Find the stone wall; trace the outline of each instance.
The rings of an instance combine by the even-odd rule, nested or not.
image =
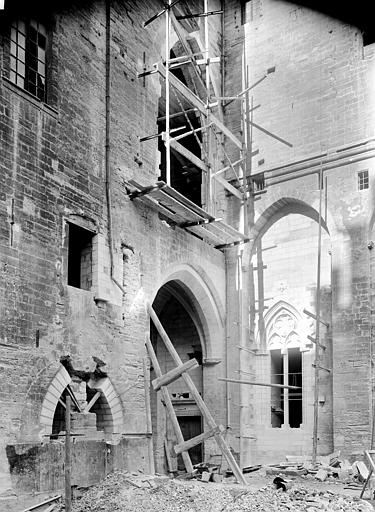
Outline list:
[[[370,288],[372,282],[368,244],[372,227],[374,160],[372,156],[374,124],[373,78],[375,69],[374,45],[364,46],[359,28],[298,5],[270,0],[247,1],[246,23],[241,26],[239,2],[226,3],[225,44],[227,60],[225,85],[227,96],[241,90],[239,74],[233,72],[245,50],[251,84],[268,74],[266,78],[252,90],[250,99],[257,108],[253,113],[253,121],[290,144],[289,145],[253,127],[253,148],[260,151],[252,160],[252,173],[265,173],[268,189],[254,204],[253,232],[256,238],[254,248],[277,220],[286,215],[299,213],[316,220],[297,237],[303,246],[291,260],[290,267],[303,282],[298,261],[308,247],[316,252],[316,244],[311,238],[317,231],[319,204],[318,164],[313,170],[312,157],[320,155],[324,173],[322,214],[331,242],[332,315],[327,340],[332,339],[332,370],[333,402],[324,406],[333,411],[333,430],[328,416],[321,413],[319,431],[319,450],[326,453],[332,446],[329,439],[332,434],[334,448],[354,457],[370,444],[372,424],[372,384]],[[235,128],[240,108],[233,103],[226,110],[228,123]],[[358,186],[358,172],[369,171],[369,189],[360,190]],[[340,164],[340,149],[355,148],[355,157]],[[280,268],[273,276],[273,285],[286,278],[289,270]],[[299,171],[287,175],[283,167],[297,162]],[[250,425],[257,412],[255,406],[247,419]],[[250,372],[255,370],[256,359],[248,362]],[[330,305],[325,296],[322,306],[329,311]],[[248,391],[248,400],[256,405],[253,394]],[[257,440],[252,439],[254,451],[258,449]],[[236,219],[236,210],[233,206],[232,215]],[[322,371],[320,379],[328,380]],[[302,445],[308,452],[308,442]],[[255,341],[250,334],[250,344]]]
[[[29,442],[31,451],[42,442],[48,444],[48,438],[40,438],[43,434],[40,415],[45,394],[59,368],[59,358],[70,353],[75,369],[93,371],[92,355],[107,362],[106,369],[122,406],[123,423],[119,436],[139,434],[135,442],[126,444],[126,457],[118,457],[118,466],[135,469],[144,465],[143,455],[147,447],[144,374],[145,334],[149,333],[149,321],[145,305],[153,300],[159,288],[180,265],[198,274],[222,312],[225,300],[224,257],[222,253],[177,227],[170,227],[138,200],[130,201],[124,181],[134,177],[145,184],[155,183],[159,175],[159,156],[156,140],[140,144],[139,137],[157,132],[158,101],[161,90],[158,75],[152,75],[144,81],[137,78],[137,72],[159,60],[163,50],[165,28],[162,16],[146,29],[142,24],[161,8],[157,3],[143,2],[132,3],[112,2],[111,16],[110,167],[110,182],[113,258],[114,274],[124,293],[112,282],[106,196],[105,138],[106,54],[106,21],[104,3],[99,1],[90,3],[70,2],[47,13],[51,41],[50,74],[47,104],[40,102],[5,78],[0,80],[1,136],[2,143],[0,212],[1,216],[1,342],[2,410],[0,470],[1,491],[14,487],[14,492],[22,492],[29,488],[22,479],[13,479],[6,453],[7,447]],[[68,222],[92,232],[92,285],[90,291],[67,285],[69,243]],[[6,39],[10,24],[6,9],[2,21],[2,65],[6,68]],[[222,334],[212,341],[211,354],[222,350]]]

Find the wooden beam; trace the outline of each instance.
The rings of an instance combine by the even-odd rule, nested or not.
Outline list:
[[[223,187],[227,189],[230,193],[238,198],[238,199],[243,200],[243,194],[226,180],[222,177],[219,175],[213,174],[212,177],[217,181],[222,184]]]
[[[207,108],[206,104],[187,87],[177,78],[171,73],[169,79],[171,85],[177,89],[193,106],[197,107],[202,114],[207,117]],[[238,147],[242,150],[242,143],[213,113],[210,113],[210,120]],[[155,66],[158,72],[165,78],[166,72],[165,68],[162,63],[156,63]]]
[[[169,473],[173,473],[175,472],[174,463],[173,465],[172,455],[169,448],[167,438],[164,438],[164,446],[167,462],[168,471]]]
[[[34,510],[50,503],[50,502],[59,500],[62,496],[61,494],[56,496],[55,496],[37,504],[31,506],[26,509],[25,509],[21,512],[30,512]]]
[[[222,425],[218,425],[218,426],[195,437],[188,440],[183,443],[174,445],[174,450],[177,455],[192,448],[197,445],[201,443],[207,439],[216,435],[222,434],[225,430]]]
[[[182,374],[182,378],[188,386],[190,392],[202,414],[207,424],[210,429],[216,428],[216,423],[214,419],[197,389],[190,375],[186,373]],[[182,364],[182,362],[175,348],[168,335],[164,329],[158,317],[149,302],[147,305],[147,309],[152,320],[159,334],[172,358],[178,366]],[[214,438],[231,468],[238,482],[246,486],[246,481],[224,438],[220,434]]]
[[[251,385],[258,386],[271,387],[280,388],[284,388],[288,389],[297,390],[301,389],[301,387],[278,384],[266,383],[261,383],[259,382],[242,380],[225,378],[218,378],[219,381],[231,382],[232,383]]]
[[[254,122],[249,120],[248,122],[253,126],[260,131],[261,131],[271,137],[288,146],[289,147],[293,147],[293,144],[292,144],[266,129]]]
[[[65,492],[65,512],[71,512],[72,500],[71,477],[71,398],[68,394],[66,397],[65,426],[65,459],[64,470]]]
[[[163,387],[161,389],[162,397],[174,430],[176,437],[178,443],[183,443],[184,441],[180,426],[178,422],[176,414],[167,388]],[[161,377],[162,373],[154,350],[151,342],[147,336],[146,341],[146,345],[151,361],[154,371],[157,377]],[[188,452],[182,452],[182,457],[187,473],[193,473],[193,466]]]
[[[99,398],[101,394],[101,392],[99,391],[97,391],[93,398],[90,401],[86,406],[83,411],[84,413],[89,411],[95,403]]]
[[[305,309],[303,309],[303,313],[312,318],[316,320],[317,318],[317,316],[313,313],[312,313]],[[324,321],[319,317],[319,322],[326,326],[328,328],[330,324]]]
[[[178,21],[172,9],[171,8],[169,13],[172,25],[175,32],[186,54],[190,59],[193,66],[193,71],[196,76],[197,80],[197,85],[200,89],[199,93],[204,91],[204,83],[202,79],[202,72],[196,64],[196,60],[194,55],[189,45],[183,29],[181,25]]]
[[[307,335],[307,338],[313,343],[317,345],[324,350],[326,350],[326,346],[319,343],[316,339],[309,335]]]
[[[171,370],[165,374],[153,380],[152,383],[154,390],[157,391],[163,386],[166,386],[170,384],[181,377],[183,373],[191,370],[199,366],[198,361],[194,358]]]
[[[328,373],[331,373],[331,369],[324,367],[318,364],[313,363],[312,366],[312,367],[317,368],[320,370],[324,371]]]
[[[178,142],[172,138],[170,140],[169,138],[171,148],[172,148],[189,160],[195,165],[199,168],[205,172],[207,172],[207,166],[203,161],[182,145]],[[165,137],[163,133],[163,139],[165,142]]]

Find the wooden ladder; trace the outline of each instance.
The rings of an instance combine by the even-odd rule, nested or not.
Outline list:
[[[187,450],[199,444],[210,437],[214,437],[217,444],[226,459],[236,478],[238,483],[246,485],[246,481],[223,436],[225,430],[223,426],[217,425],[214,419],[197,389],[191,377],[187,372],[192,369],[198,366],[198,362],[194,359],[182,364],[182,362],[174,346],[163,327],[159,319],[151,305],[147,303],[147,310],[159,334],[172,358],[177,366],[163,375],[150,339],[146,338],[146,345],[156,376],[152,383],[153,387],[156,391],[160,390],[177,438],[177,444],[173,447],[176,455],[181,454],[187,473],[193,473],[193,466]],[[186,441],[184,440],[170,396],[166,386],[179,378],[183,379],[202,414],[209,428],[206,432]]]

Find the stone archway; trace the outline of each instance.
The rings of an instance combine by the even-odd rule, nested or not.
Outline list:
[[[310,218],[318,223],[319,221],[319,213],[316,209],[300,199],[288,197],[284,197],[276,201],[265,210],[261,214],[256,221],[252,231],[253,239],[251,243],[252,251],[259,238],[261,238],[270,228],[274,224],[283,217],[292,214],[299,214]],[[322,218],[322,228],[329,234],[327,220]]]
[[[92,391],[94,397],[96,394],[96,399],[91,408],[91,412],[95,412],[97,418],[96,425],[105,433],[117,433],[121,432],[123,424],[123,419],[122,406],[117,394],[109,378],[107,377],[96,381],[90,380],[87,384],[87,388]],[[48,388],[43,401],[40,416],[40,424],[42,428],[41,435],[52,435],[53,431],[54,418],[58,407],[61,402],[61,398],[68,387],[72,384],[72,379],[65,367],[61,366],[52,380]]]
[[[212,386],[207,385],[212,379],[220,359],[216,356],[221,355],[224,341],[224,325],[217,305],[219,301],[198,272],[188,265],[179,265],[172,270],[160,285],[152,305],[162,324],[183,362],[195,358],[199,363],[199,367],[189,372],[198,390],[207,402],[212,394]],[[185,440],[194,437],[203,431],[203,421],[200,411],[183,380],[179,379],[167,387]],[[151,388],[151,400],[155,463],[157,471],[165,471],[166,467],[165,450],[171,448],[175,441],[174,431],[159,396]],[[175,365],[158,334],[151,323],[151,338],[163,373],[172,369]],[[203,446],[197,446],[190,454],[193,464],[204,460]],[[176,469],[183,469],[182,461],[174,459]]]

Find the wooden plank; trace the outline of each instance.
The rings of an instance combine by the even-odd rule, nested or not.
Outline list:
[[[191,210],[191,209],[170,196],[161,191],[156,191],[152,196],[163,206],[172,210],[175,214],[176,218],[176,222],[180,223],[187,221],[196,221],[205,220],[204,217]]]
[[[256,123],[252,121],[248,120],[249,125],[250,124],[259,130],[282,143],[292,148],[293,146],[293,144],[292,144],[273,133],[264,128]]]
[[[299,390],[302,388],[300,387],[287,385],[277,384],[267,383],[263,383],[252,381],[240,380],[236,379],[224,378],[218,378],[219,381],[223,381],[228,382],[240,384],[269,387],[282,388],[283,388],[295,390]]]
[[[316,320],[317,318],[316,314],[313,313],[305,309],[303,309],[303,313],[312,318]],[[328,328],[330,324],[324,321],[320,318],[319,317],[319,322],[326,326]]]
[[[173,473],[175,472],[175,468],[173,462],[171,453],[169,448],[167,439],[165,437],[164,442],[164,446],[167,462],[168,472]]]
[[[185,52],[188,56],[193,66],[193,70],[198,80],[198,85],[199,83],[201,93],[205,93],[205,85],[202,79],[202,74],[201,70],[197,66],[197,61],[191,50],[187,40],[185,36],[181,25],[176,18],[174,13],[172,9],[170,9],[170,13],[171,21],[173,28],[176,33]]]
[[[25,509],[21,512],[30,512],[34,510],[50,503],[50,502],[59,500],[62,497],[61,494],[54,497],[50,498],[49,498],[46,500],[35,505],[31,506],[26,509]]]
[[[171,399],[167,389],[164,387],[161,388],[162,397],[174,430],[176,437],[178,443],[183,443],[184,440]],[[146,345],[151,361],[154,370],[157,377],[161,377],[162,373],[154,350],[151,342],[147,336],[146,341]],[[182,457],[187,473],[193,473],[193,466],[188,452],[182,452]]]
[[[184,211],[184,215],[182,217],[181,215],[169,210],[169,206],[165,207],[157,201],[158,198],[168,198],[168,196],[160,195],[160,188],[154,190],[152,194],[148,195],[144,195],[138,198],[136,198],[143,202],[152,209],[156,210],[166,217],[172,220],[176,223],[179,223],[186,219],[185,217],[186,211]],[[142,190],[143,187],[134,180],[129,180],[128,183]],[[193,221],[197,217],[192,217]],[[170,207],[172,210],[172,202]]]
[[[173,149],[189,160],[196,166],[202,170],[202,171],[207,172],[207,165],[199,158],[177,141],[172,138],[169,139],[169,140],[171,148]],[[163,140],[165,141],[165,139],[163,136]]]
[[[189,374],[185,373],[182,374],[182,378],[188,386],[189,390],[206,421],[209,428],[212,429],[217,426],[214,419],[202,398]],[[182,362],[173,344],[169,338],[161,323],[151,305],[148,302],[147,308],[151,318],[173,360],[174,360],[177,365],[181,365]],[[233,472],[238,482],[246,486],[246,481],[239,467],[223,437],[219,435],[214,437],[217,443]]]
[[[243,195],[239,190],[234,187],[226,180],[219,175],[213,174],[212,177],[217,181],[223,185],[231,194],[242,200],[244,199]]]
[[[216,427],[184,442],[184,443],[174,445],[174,450],[177,455],[183,452],[188,450],[201,443],[207,439],[216,435],[222,434],[225,430],[223,426],[220,425]]]
[[[244,240],[248,238],[245,234],[242,233],[230,225],[222,221],[218,221],[215,225],[219,227],[227,232],[231,234],[231,236],[237,239],[238,238],[240,238]]]
[[[221,238],[227,240],[231,242],[239,240],[245,240],[246,236],[223,222],[219,221],[213,225],[209,225],[205,226],[206,229],[218,235],[221,234]]]
[[[312,343],[317,345],[324,350],[326,350],[326,346],[319,343],[317,341],[315,338],[309,335],[307,335],[307,337]]]
[[[152,414],[151,410],[150,387],[150,373],[147,356],[145,355],[143,359],[144,383],[145,399],[146,427],[148,432],[152,433]],[[153,452],[153,440],[152,435],[148,437],[148,446],[149,468],[149,474],[155,475],[155,468]]]
[[[177,78],[171,73],[169,77],[170,84],[176,88],[193,106],[197,107],[202,114],[207,117],[207,109],[206,104],[187,87]],[[210,112],[210,119],[219,129],[221,131],[239,148],[242,149],[242,143],[214,114]],[[155,66],[158,72],[165,78],[166,72],[165,68],[162,63],[156,63]]]
[[[89,412],[92,407],[99,398],[101,396],[101,392],[99,391],[97,391],[94,396],[86,406],[83,411],[85,413]]]
[[[172,220],[173,222],[178,223],[181,219],[181,217],[177,215],[173,212],[166,208],[153,198],[148,196],[143,196],[138,199],[141,201],[151,208],[157,211],[164,216]]]
[[[165,374],[160,377],[158,377],[151,382],[155,391],[158,391],[162,386],[166,386],[170,384],[181,377],[183,373],[191,370],[199,366],[198,361],[194,358],[171,370]]]
[[[163,193],[166,194],[179,201],[179,203],[183,204],[202,217],[208,220],[214,220],[215,218],[200,207],[191,201],[171,187],[167,186],[163,188]]]
[[[186,230],[202,238],[212,245],[217,245],[221,243],[222,243],[222,238],[219,238],[215,235],[206,229],[204,229],[204,226],[194,226],[186,228]]]

